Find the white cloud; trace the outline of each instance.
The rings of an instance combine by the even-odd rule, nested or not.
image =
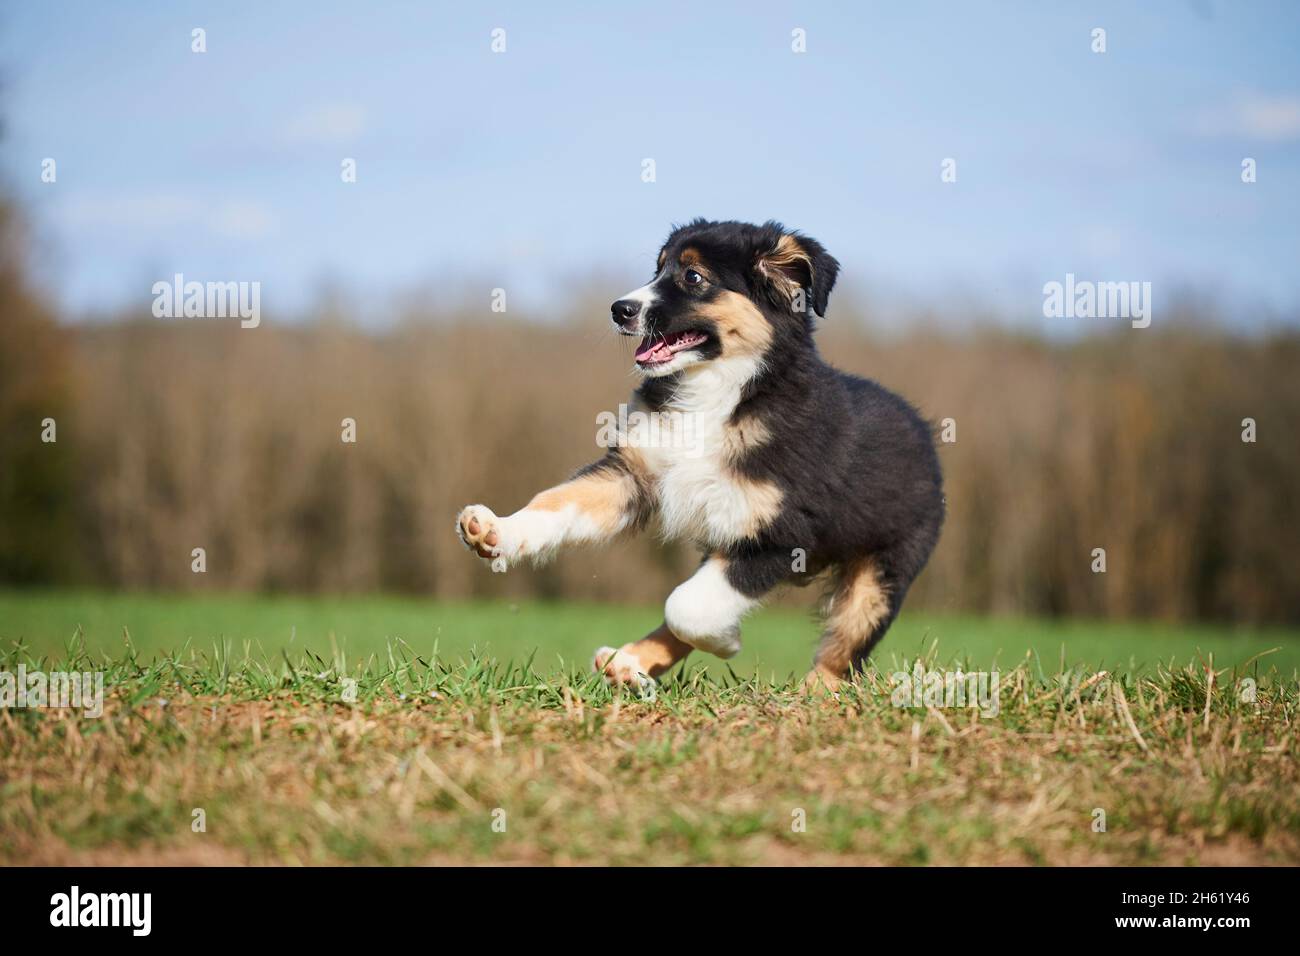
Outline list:
[[[1245,102],[1241,108],[1242,129],[1247,133],[1261,139],[1280,140],[1300,137],[1300,96],[1281,96],[1272,98],[1260,97]]]
[[[62,216],[68,225],[79,228],[91,228],[107,226],[145,230],[167,229],[193,222],[201,211],[201,204],[192,198],[173,194],[152,194],[148,195],[120,195],[80,196],[72,198],[63,209]]]
[[[1128,244],[1124,233],[1112,225],[1102,224],[1092,224],[1083,228],[1078,237],[1079,244],[1086,255],[1098,259],[1112,259],[1125,255]]]
[[[202,230],[222,238],[248,240],[263,238],[276,231],[279,221],[271,209],[256,201],[236,200],[209,204],[195,197],[174,193],[78,196],[70,199],[58,214],[66,226],[77,230],[110,229],[155,233],[178,229]]]
[[[360,106],[347,103],[336,103],[315,106],[301,113],[288,123],[285,130],[285,138],[288,143],[321,146],[339,146],[351,144],[365,128],[365,115]]]
[[[223,204],[216,211],[211,224],[214,231],[225,237],[244,240],[260,239],[274,232],[277,225],[275,216],[264,206],[258,203],[246,201],[237,201]]]
[[[1252,92],[1239,95],[1230,103],[1205,109],[1193,118],[1192,130],[1202,136],[1221,138],[1231,137],[1267,141],[1285,141],[1300,138],[1300,94],[1279,94],[1273,95]]]

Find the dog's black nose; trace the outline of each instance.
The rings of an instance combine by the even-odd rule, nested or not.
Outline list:
[[[633,299],[623,299],[613,303],[611,309],[614,322],[623,328],[631,325],[640,313],[642,303]]]

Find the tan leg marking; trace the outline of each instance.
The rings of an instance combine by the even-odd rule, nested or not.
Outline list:
[[[815,656],[814,668],[805,683],[820,682],[830,687],[832,678],[836,683],[849,675],[857,653],[870,639],[874,631],[889,613],[888,594],[881,582],[879,571],[873,559],[867,558],[848,564],[842,572],[838,586],[827,610],[823,635]]]
[[[665,622],[641,640],[625,645],[616,652],[613,648],[603,647],[597,651],[593,660],[593,669],[604,674],[611,683],[636,684],[639,674],[657,678],[690,653],[693,648],[677,639]]]
[[[503,571],[523,558],[542,561],[564,544],[605,540],[641,522],[644,480],[639,474],[640,457],[626,455],[619,449],[611,451],[598,467],[577,478],[536,495],[526,507],[508,516],[498,516],[484,505],[472,505],[462,510],[457,520],[457,533],[468,548],[491,561],[494,570]]]
[[[824,693],[834,693],[843,682],[841,677],[816,665],[806,676],[804,680],[804,687],[805,693],[813,694]]]
[[[637,489],[635,479],[624,471],[612,472],[601,472],[581,477],[537,494],[528,504],[525,510],[552,512],[562,511],[572,505],[577,512],[591,520],[603,531],[612,532],[618,530],[627,523],[629,508],[635,498]]]

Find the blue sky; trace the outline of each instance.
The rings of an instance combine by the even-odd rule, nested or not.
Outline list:
[[[1072,272],[1084,279],[1152,281],[1161,300],[1184,288],[1213,297],[1240,326],[1294,314],[1300,305],[1300,4],[1243,2],[855,4],[541,3],[50,3],[8,4],[0,13],[4,187],[24,203],[37,233],[35,262],[46,285],[70,311],[148,302],[150,284],[180,270],[190,279],[259,280],[267,314],[308,305],[326,284],[348,288],[377,320],[396,296],[416,288],[429,298],[506,287],[512,311],[557,312],[579,287],[619,293],[645,278],[670,223],[697,217],[781,220],[818,238],[843,262],[845,286],[883,301],[986,303],[1012,319],[1041,324],[1042,283]],[[1257,159],[1258,182],[1241,183],[1242,157]],[[207,30],[207,53],[191,53],[191,28]],[[40,183],[43,158],[57,160],[57,184]],[[342,158],[357,159],[358,182],[340,181]],[[1092,28],[1106,29],[1107,53],[1091,52]],[[941,183],[940,163],[955,158],[958,182]],[[491,53],[491,30],[506,29],[506,53]],[[807,53],[791,52],[792,29],[806,30]],[[641,182],[642,159],[655,159],[657,182]]]

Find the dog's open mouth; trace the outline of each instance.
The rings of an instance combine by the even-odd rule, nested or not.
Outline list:
[[[686,330],[663,335],[656,334],[645,337],[638,347],[635,357],[637,364],[643,366],[655,366],[670,362],[675,354],[704,344],[708,338],[706,333],[696,330]]]

